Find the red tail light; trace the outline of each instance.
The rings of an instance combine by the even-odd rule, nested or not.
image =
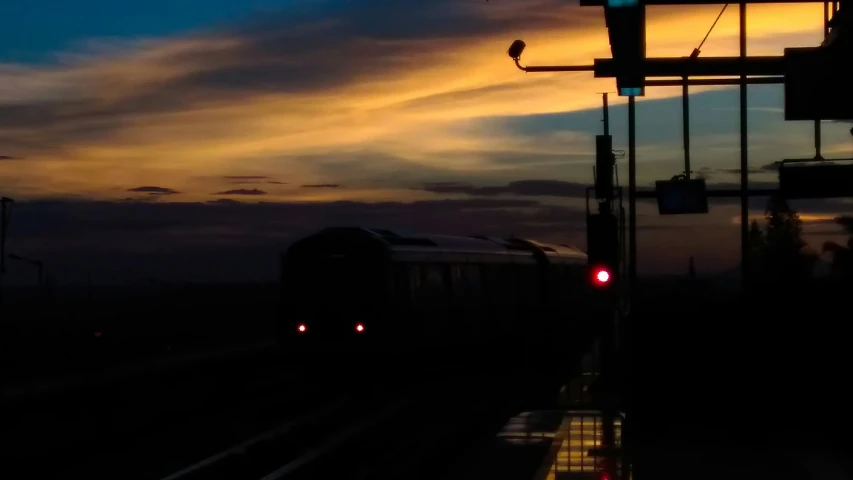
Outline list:
[[[305,324],[299,324],[297,328],[297,329],[299,333],[303,333],[307,332],[307,328]]]
[[[363,325],[363,324],[358,323],[355,327],[356,332],[360,333],[364,332],[365,329]]]

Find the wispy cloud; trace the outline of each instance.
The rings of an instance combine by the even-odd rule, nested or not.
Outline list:
[[[588,185],[556,180],[520,180],[505,185],[491,186],[474,186],[469,184],[446,182],[425,184],[422,189],[436,193],[462,193],[477,196],[492,196],[509,194],[523,196],[547,196],[566,197],[585,198]]]
[[[266,195],[267,192],[257,189],[233,189],[231,190],[223,191],[215,193],[215,195]]]
[[[235,180],[239,181],[243,180],[250,181],[266,180],[271,178],[267,176],[251,175],[229,175],[224,177],[225,179],[230,180]]]
[[[588,156],[591,139],[587,134],[556,136],[540,141],[487,122],[489,118],[539,115],[598,107],[598,93],[613,83],[581,73],[525,75],[515,70],[503,52],[513,38],[523,38],[530,44],[524,60],[530,63],[587,63],[590,58],[610,55],[600,10],[555,0],[480,3],[443,0],[404,3],[371,0],[357,4],[340,3],[320,16],[310,13],[292,18],[272,15],[255,22],[181,37],[134,41],[90,43],[84,50],[60,53],[54,65],[0,65],[0,143],[32,161],[26,175],[15,177],[47,195],[60,191],[110,197],[112,186],[131,181],[153,183],[167,175],[183,193],[201,198],[210,187],[192,177],[199,170],[226,177],[236,170],[269,172],[270,177],[285,176],[298,184],[353,183],[344,174],[330,179],[329,164],[341,165],[366,187],[404,188],[406,172],[434,172],[410,181],[497,174],[506,170],[563,165],[567,151]],[[758,6],[751,14],[750,35],[757,43],[751,54],[780,53],[783,45],[817,42],[820,34],[819,5],[782,6]],[[717,8],[682,8],[676,17],[661,9],[649,13],[650,51],[656,55],[683,55],[693,47],[685,41],[711,24]],[[734,16],[725,16],[702,51],[706,55],[732,53],[736,31]],[[651,99],[675,95],[674,90],[649,90]],[[299,189],[285,190],[274,195],[297,199]],[[362,195],[349,187],[339,195]],[[0,169],[0,177],[12,174]]]
[[[172,195],[182,193],[178,191],[170,188],[155,186],[141,186],[133,188],[126,190],[129,192],[136,192],[147,193],[157,195]]]
[[[184,226],[195,215],[238,215],[262,211],[245,222],[265,222],[264,216],[310,219],[281,226],[294,236],[319,222],[406,226],[416,218],[422,230],[520,233],[562,240],[583,229],[582,197],[592,178],[595,134],[600,133],[600,92],[612,90],[614,82],[585,73],[525,74],[515,69],[504,53],[510,41],[521,37],[528,43],[524,64],[579,64],[610,55],[601,10],[559,0],[484,2],[449,0],[406,2],[367,0],[360,2],[334,2],[293,15],[269,14],[255,21],[167,38],[89,41],[75,51],[56,52],[54,63],[0,65],[0,147],[5,155],[0,165],[4,193],[17,199],[78,196],[94,199],[126,199],[110,215],[98,228],[117,229],[137,215],[169,212],[169,240],[180,243],[182,236],[213,242],[226,227],[213,221],[190,232]],[[721,189],[739,169],[737,94],[724,88],[691,88],[692,165]],[[739,236],[730,219],[740,211],[730,201],[716,201],[709,216],[672,219],[657,218],[653,203],[641,204],[643,234],[662,260],[681,265],[691,253],[704,249],[717,263],[736,254]],[[643,186],[683,170],[679,89],[652,89],[638,103],[638,180]],[[773,182],[772,162],[809,153],[812,141],[810,125],[783,122],[780,87],[750,87],[750,173],[756,182]],[[750,5],[750,55],[779,55],[784,47],[816,45],[821,40],[821,5]],[[651,56],[684,56],[696,46],[719,12],[719,6],[649,8],[648,45]],[[728,10],[703,47],[703,57],[737,53],[737,15]],[[849,124],[824,124],[824,152],[849,152]],[[611,126],[617,150],[626,148],[626,114],[623,98],[612,98]],[[814,218],[844,209],[836,204],[814,205]],[[660,233],[672,228],[681,229],[676,241]],[[449,215],[449,221],[426,220],[430,216]],[[618,169],[624,183],[624,159]],[[729,234],[731,246],[719,246]],[[150,241],[133,247],[145,251]],[[133,237],[128,231],[114,239]]]

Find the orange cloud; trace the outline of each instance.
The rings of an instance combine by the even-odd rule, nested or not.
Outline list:
[[[514,37],[527,40],[526,64],[589,63],[593,57],[610,56],[601,9],[577,7],[561,2],[543,0],[522,6],[514,2],[445,6],[447,11],[417,6],[396,13],[402,28],[411,25],[412,30],[371,34],[371,23],[337,18],[323,19],[299,26],[259,24],[179,38],[92,44],[83,52],[61,54],[51,66],[0,65],[0,142],[28,160],[25,169],[0,164],[0,178],[15,179],[12,195],[76,194],[113,199],[125,187],[162,183],[164,178],[187,199],[206,198],[211,189],[200,177],[251,171],[266,175],[285,175],[302,183],[341,182],[351,188],[308,192],[292,188],[269,190],[269,199],[365,199],[391,195],[413,198],[405,182],[440,177],[488,175],[509,169],[523,176],[525,165],[491,162],[491,155],[509,150],[518,156],[574,154],[581,158],[592,153],[590,135],[568,131],[536,137],[481,124],[482,119],[575,111],[599,106],[598,92],[613,89],[612,82],[583,73],[526,75],[515,69],[503,51]],[[784,46],[817,44],[820,36],[821,8],[815,5],[765,5],[750,8],[750,54],[779,54]],[[716,18],[717,7],[649,10],[649,55],[678,56],[689,54]],[[703,49],[703,56],[736,54],[736,9],[725,14]],[[649,90],[649,100],[678,94],[671,89]],[[437,23],[422,27],[425,15]]]

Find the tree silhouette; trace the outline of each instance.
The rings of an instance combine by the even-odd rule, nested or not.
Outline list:
[[[842,226],[846,234],[850,235],[847,241],[847,245],[843,246],[835,242],[828,241],[823,244],[822,253],[830,252],[833,258],[831,276],[848,281],[853,280],[853,217],[847,216],[843,216],[835,219],[836,223]]]
[[[766,242],[765,236],[757,220],[753,220],[751,223],[748,236],[748,245],[749,249],[747,253],[749,260],[749,278],[755,280],[761,276],[763,261],[763,255],[765,250]]]
[[[810,278],[816,256],[803,250],[807,243],[802,238],[802,222],[799,216],[782,197],[775,196],[770,198],[764,214],[766,224],[763,232],[757,221],[752,221],[749,232],[750,277],[755,282],[776,288],[780,286],[794,286]]]

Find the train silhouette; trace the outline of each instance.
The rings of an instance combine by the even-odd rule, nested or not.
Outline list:
[[[295,242],[281,257],[282,308],[278,335],[284,350],[301,355],[364,354],[380,354],[387,359],[407,357],[464,359],[490,362],[499,357],[535,365],[561,365],[578,360],[591,347],[599,331],[596,287],[610,280],[607,271],[591,271],[585,252],[572,246],[548,244],[526,239],[424,235],[408,235],[386,229],[328,228]]]

